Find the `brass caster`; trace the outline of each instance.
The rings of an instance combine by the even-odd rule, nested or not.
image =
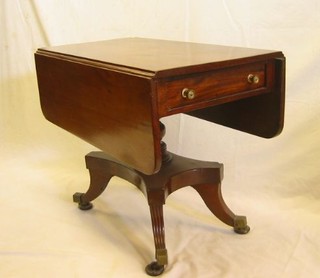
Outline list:
[[[234,221],[234,231],[239,234],[246,234],[250,231],[250,227],[247,224],[247,220],[245,216],[235,216]]]
[[[155,261],[156,262],[153,262],[147,265],[145,268],[146,273],[151,276],[157,276],[161,275],[164,271],[164,265],[157,264],[159,263]]]
[[[82,195],[83,197],[84,193],[78,193],[78,192],[73,195],[73,201],[77,203],[78,203],[78,208],[82,210],[88,210],[92,209],[93,206],[91,202],[83,202],[82,199]]]

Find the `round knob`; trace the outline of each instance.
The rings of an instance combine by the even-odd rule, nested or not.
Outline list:
[[[183,98],[188,99],[190,100],[195,98],[196,95],[194,90],[192,89],[185,88],[183,89],[181,94]]]
[[[249,74],[247,78],[249,83],[252,84],[258,84],[260,80],[259,81],[259,76],[253,74]]]

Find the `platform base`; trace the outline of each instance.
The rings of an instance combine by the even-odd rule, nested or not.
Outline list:
[[[192,186],[199,194],[211,212],[224,223],[232,227],[237,234],[244,234],[248,233],[250,229],[245,216],[237,216],[228,208],[223,199],[221,192],[221,183],[223,176],[223,165],[216,162],[208,162],[191,159],[179,156],[168,152],[167,154],[170,158],[163,164],[161,169],[158,173],[151,175],[146,175],[136,170],[127,167],[119,163],[114,161],[102,152],[91,152],[86,157],[86,165],[90,174],[90,185],[87,193],[75,193],[73,199],[78,205],[81,210],[87,210],[92,208],[91,201],[98,197],[105,189],[108,183],[113,176],[117,176],[128,181],[140,189],[147,199],[149,205],[153,231],[155,248],[155,261],[148,265],[145,269],[148,274],[152,276],[156,276],[161,274],[168,263],[168,258],[165,240],[165,234],[163,212],[163,206],[167,197],[176,190],[188,186]]]

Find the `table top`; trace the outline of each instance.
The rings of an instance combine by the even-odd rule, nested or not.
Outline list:
[[[125,38],[112,40],[42,48],[36,52],[35,57],[41,106],[44,116],[53,123],[90,143],[122,163],[147,174],[157,173],[161,166],[161,132],[159,122],[162,117],[179,113],[186,113],[195,117],[262,137],[270,138],[280,133],[283,127],[284,111],[285,59],[282,52],[245,48],[138,38]]]
[[[99,62],[108,65],[113,65],[122,68],[134,69],[153,74],[157,76],[167,76],[172,75],[176,70],[180,74],[184,74],[201,71],[216,68],[231,62],[234,64],[248,62],[259,59],[264,59],[272,57],[278,57],[282,55],[280,51],[266,50],[238,47],[174,41],[139,38],[125,38],[123,39],[118,39],[85,43],[57,46],[53,47],[41,48],[41,50],[66,56],[83,59],[82,60]]]

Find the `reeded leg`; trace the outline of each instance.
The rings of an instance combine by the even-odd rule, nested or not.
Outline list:
[[[228,207],[224,201],[222,196],[221,189],[221,182],[213,184],[206,184],[194,185],[193,188],[198,192],[209,209],[216,217],[226,224],[233,227],[235,232],[241,234],[245,234],[249,232],[250,228],[247,224],[246,216],[238,216],[233,213]]]
[[[90,184],[89,188],[86,193],[80,193],[78,192],[73,195],[73,201],[77,203],[78,203],[78,207],[82,210],[88,210],[92,208],[93,206],[91,202],[93,200],[102,194],[102,193],[105,189],[112,176],[111,174],[101,172],[101,170],[99,169],[90,169],[89,167],[90,179]]]
[[[153,276],[157,276],[163,273],[165,265],[169,264],[168,263],[167,250],[165,244],[165,234],[163,214],[163,204],[150,204],[150,211],[154,238],[155,248],[155,255],[156,261],[151,263],[147,265],[145,269],[147,274]]]

